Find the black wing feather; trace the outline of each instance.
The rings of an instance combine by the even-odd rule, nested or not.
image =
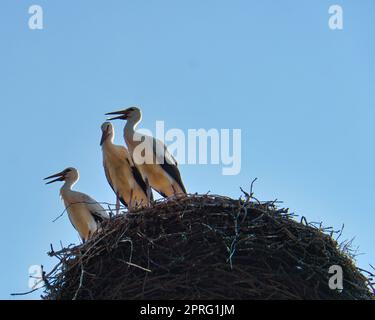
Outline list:
[[[166,158],[165,155],[167,151],[167,148],[164,144],[164,157],[163,162],[164,163],[160,164],[163,170],[173,178],[183,191],[186,195],[187,194],[186,190],[183,184],[180,173],[176,164],[170,164]],[[157,143],[156,139],[154,139],[153,144],[153,151],[156,158],[157,150],[156,143],[157,145]]]
[[[96,212],[90,211],[90,212],[94,219],[96,223],[102,223],[104,220],[103,216],[102,216]]]
[[[176,165],[168,163],[165,157],[164,158],[164,163],[161,164],[162,169],[170,175],[177,183],[186,195],[186,193],[187,193],[182,181],[180,173]]]
[[[141,174],[138,169],[135,165],[132,166],[128,159],[129,164],[131,167],[132,172],[133,176],[137,183],[141,188],[145,195],[147,196],[148,192],[148,187],[147,185],[143,179]],[[150,193],[151,199],[149,200],[153,201],[153,198],[152,193]]]
[[[128,208],[128,205],[124,199],[118,194],[116,194],[120,202],[127,208]]]
[[[111,188],[118,198],[122,204],[126,207],[128,207],[127,203],[126,202],[116,191],[113,186],[111,178],[109,173],[105,165],[103,165],[104,167],[105,175],[109,184]]]

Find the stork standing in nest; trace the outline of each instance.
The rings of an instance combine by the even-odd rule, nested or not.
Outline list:
[[[134,164],[132,159],[128,151],[125,147],[113,144],[114,136],[114,128],[110,122],[106,122],[101,125],[102,135],[100,144],[102,148],[104,169],[107,180],[117,197],[116,206],[117,213],[119,212],[120,202],[130,210],[137,207],[149,205],[152,198],[152,192],[143,179],[138,169]]]
[[[79,234],[83,242],[85,242],[99,229],[102,222],[110,217],[109,216],[104,208],[96,201],[86,194],[72,190],[72,187],[76,184],[79,179],[79,173],[77,169],[73,168],[67,168],[61,172],[50,176],[44,179],[45,180],[57,178],[46,183],[49,184],[59,181],[63,181],[65,182],[60,191],[61,197],[65,205],[68,216],[72,224]]]
[[[136,127],[141,120],[142,116],[141,110],[137,107],[133,107],[120,111],[108,113],[105,115],[118,115],[107,120],[114,120],[116,119],[127,120],[124,130],[124,138],[134,162],[138,168],[144,180],[153,188],[164,197],[168,197],[176,195],[186,195],[186,190],[182,181],[178,167],[177,162],[174,158],[168,151],[166,146],[161,141],[149,136],[136,132]]]

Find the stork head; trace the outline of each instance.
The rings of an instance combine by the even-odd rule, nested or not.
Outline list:
[[[55,178],[57,179],[51,180],[45,184],[49,184],[60,181],[74,181],[78,180],[79,176],[79,174],[78,170],[72,167],[70,167],[56,174],[47,177],[43,180],[47,180]]]
[[[110,120],[115,120],[117,119],[126,120],[128,119],[133,121],[138,122],[140,121],[142,116],[141,111],[138,107],[134,106],[123,110],[114,112],[106,113],[106,115],[115,115],[117,116],[107,119]]]
[[[114,130],[113,125],[109,122],[104,122],[101,127],[102,133],[101,142],[100,140],[100,145],[102,146],[104,142],[108,139],[112,139],[110,140],[113,141],[114,135]]]

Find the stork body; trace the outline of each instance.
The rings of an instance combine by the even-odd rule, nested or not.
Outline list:
[[[100,227],[102,222],[109,217],[104,208],[96,201],[86,194],[72,190],[73,187],[79,179],[79,174],[77,169],[73,168],[68,168],[59,173],[46,178],[44,179],[58,178],[47,183],[48,184],[58,181],[66,181],[60,190],[60,194],[66,208],[70,220],[75,229],[77,230],[83,242],[87,241]]]
[[[142,177],[138,169],[134,164],[128,150],[124,147],[113,144],[114,134],[114,130],[112,124],[106,121],[102,126],[102,138],[101,142],[103,157],[103,164],[107,180],[116,195],[118,200],[124,205],[131,209],[141,206],[148,206],[152,198],[152,194]]]
[[[106,115],[120,115],[109,120],[120,119],[127,120],[124,130],[124,139],[134,162],[138,168],[144,180],[161,195],[165,197],[181,194],[186,194],[186,190],[181,178],[177,162],[174,158],[168,151],[165,145],[159,140],[149,136],[136,132],[136,127],[141,120],[141,111],[136,107],[132,107],[125,110],[116,112],[109,113]],[[145,155],[141,155],[143,148]]]

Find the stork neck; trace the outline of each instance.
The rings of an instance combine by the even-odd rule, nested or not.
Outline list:
[[[102,145],[103,150],[104,149],[107,149],[113,146],[114,136],[112,135],[106,139],[105,140]]]
[[[77,180],[68,179],[68,181],[67,179],[61,189],[61,193],[68,192],[66,191],[71,191],[73,186],[76,184]]]
[[[135,130],[140,120],[141,119],[133,118],[129,118],[126,123],[125,127],[124,128],[124,136],[127,141],[132,141],[134,140],[134,136]]]

